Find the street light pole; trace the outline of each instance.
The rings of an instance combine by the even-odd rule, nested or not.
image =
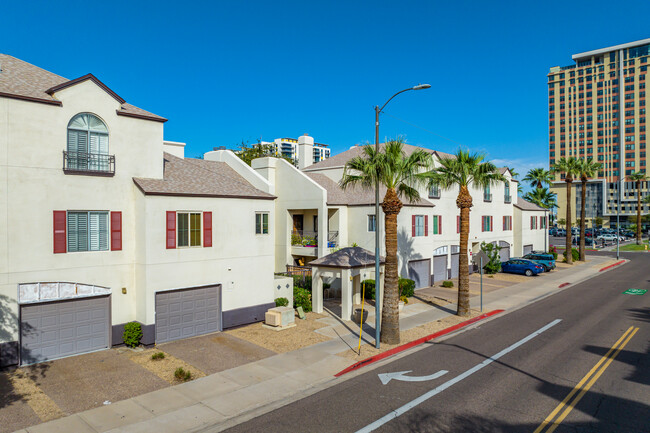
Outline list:
[[[381,316],[379,306],[382,300],[382,289],[380,279],[380,235],[379,212],[379,179],[376,179],[375,186],[375,317],[375,348],[380,349],[380,332]],[[379,153],[379,114],[392,99],[399,94],[411,90],[420,90],[430,88],[430,84],[420,84],[397,92],[386,101],[381,108],[375,105],[375,152]],[[383,302],[382,307],[383,310]]]

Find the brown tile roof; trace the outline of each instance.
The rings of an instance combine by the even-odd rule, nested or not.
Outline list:
[[[360,247],[346,247],[335,252],[317,259],[310,262],[310,266],[319,266],[350,269],[367,266],[371,266],[375,264],[375,258],[374,254],[367,250]],[[385,258],[380,255],[380,263],[385,263]]]
[[[363,155],[363,145],[355,146],[341,153],[334,155],[329,158],[304,168],[303,171],[307,172],[336,167],[340,167],[344,166],[346,162],[355,157]],[[407,156],[411,154],[416,150],[423,150],[431,154],[435,154],[440,158],[455,158],[455,156],[447,153],[411,145],[405,143],[402,147]],[[383,143],[379,145],[383,147]]]
[[[53,95],[57,90],[90,79],[120,102],[121,106],[117,114],[163,122],[167,119],[146,111],[127,103],[91,74],[86,75],[73,80],[69,80],[24,61],[8,55],[0,53],[0,96],[56,105],[62,105]]]
[[[517,197],[517,202],[513,204],[516,207],[522,210],[531,211],[543,211],[547,210],[533,203],[529,202],[524,199],[520,197]]]
[[[162,195],[235,198],[266,199],[272,200],[276,197],[254,187],[226,163],[214,161],[208,161],[190,158],[180,158],[164,152],[164,174],[163,179],[133,178],[134,182],[145,195]]]
[[[306,175],[327,190],[327,205],[334,205],[358,206],[369,205],[374,205],[375,201],[375,195],[374,190],[366,190],[359,187],[353,187],[343,190],[335,181],[323,174],[307,172]],[[405,206],[434,207],[434,204],[424,199],[420,198],[421,199],[414,203],[403,202]],[[386,193],[386,187],[380,187],[380,198],[384,197]]]

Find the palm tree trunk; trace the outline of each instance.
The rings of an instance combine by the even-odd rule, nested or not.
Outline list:
[[[469,269],[468,246],[468,242],[470,222],[470,209],[472,206],[472,198],[466,186],[461,186],[459,194],[456,201],[457,205],[460,209],[460,244],[459,267],[459,284],[457,306],[457,315],[462,317],[470,315]]]
[[[387,192],[382,203],[382,208],[385,215],[385,229],[386,237],[385,241],[386,255],[381,329],[380,342],[393,345],[400,343],[399,314],[398,306],[399,302],[397,244],[397,216],[401,210],[402,204],[397,195],[395,189],[390,188]]]
[[[636,244],[640,246],[641,240],[641,185],[641,181],[637,180],[636,184],[637,196],[637,217],[636,222],[637,226],[636,235]]]
[[[585,213],[586,209],[586,189],[587,179],[582,177],[581,206],[581,212],[580,231],[579,254],[579,261],[585,261],[585,237],[586,217]]]
[[[572,248],[571,215],[571,195],[572,179],[568,176],[565,181],[567,186],[566,195],[567,195],[566,202],[566,222],[567,232],[566,230],[565,254],[566,260],[568,264],[573,264],[572,255]]]

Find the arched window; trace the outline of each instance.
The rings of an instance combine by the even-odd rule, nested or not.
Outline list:
[[[103,121],[93,114],[85,113],[81,113],[72,118],[68,125],[67,156],[68,168],[72,170],[93,171],[108,171],[110,166],[108,151],[109,137],[108,130]]]

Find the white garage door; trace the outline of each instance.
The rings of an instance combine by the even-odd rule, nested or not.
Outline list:
[[[523,248],[523,255],[525,255],[531,253],[533,250],[533,245],[524,245]]]
[[[455,253],[451,254],[451,278],[458,278],[459,274],[459,260],[460,254],[458,253]]]
[[[424,287],[428,287],[430,284],[430,259],[424,259],[426,260],[410,261],[408,264],[409,274],[409,278],[415,281],[415,287],[416,289]]]
[[[21,365],[25,365],[83,353],[108,348],[109,344],[110,314],[110,296],[97,297],[45,303],[22,305],[20,309],[21,342]]]
[[[433,256],[434,270],[434,283],[437,282],[442,281],[447,279],[447,255]]]
[[[160,343],[204,334],[221,330],[221,285],[216,285],[204,287],[160,292],[156,292],[156,321],[155,325],[156,343]]]
[[[507,242],[503,241],[499,241],[499,245],[501,248],[499,251],[500,260],[503,262],[509,260],[510,256],[510,244]]]

